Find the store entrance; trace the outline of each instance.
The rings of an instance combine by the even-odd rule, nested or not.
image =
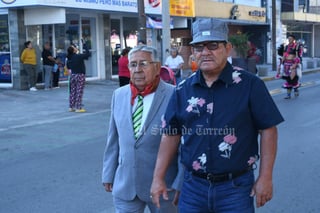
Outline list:
[[[35,25],[27,26],[27,40],[29,40],[33,43],[33,47],[35,48],[37,56],[37,64],[38,76],[37,83],[43,83],[43,67],[41,57],[43,46],[45,42],[49,42],[51,45],[52,49],[51,49],[53,56],[57,58],[61,63],[60,67],[62,67],[59,77],[59,81],[67,80],[68,76],[63,71],[63,67],[65,63],[67,52],[68,47],[72,44],[76,45],[79,49],[81,54],[84,51],[83,44],[86,43],[91,53],[91,57],[85,61],[86,69],[86,77],[98,77],[97,63],[96,24],[96,17],[81,17],[77,14],[67,14],[66,19],[66,24]]]

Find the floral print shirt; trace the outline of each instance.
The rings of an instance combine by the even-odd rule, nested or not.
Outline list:
[[[255,163],[258,158],[258,131],[269,128],[278,124],[284,120],[268,91],[263,81],[259,78],[248,72],[233,67],[228,63],[215,83],[210,87],[207,86],[201,72],[197,72],[176,87],[176,91],[171,98],[166,113],[162,119],[162,128],[163,133],[171,135],[181,134],[183,138],[181,144],[181,161],[189,171],[219,173],[240,171]]]

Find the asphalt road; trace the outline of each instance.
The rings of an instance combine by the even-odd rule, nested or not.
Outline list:
[[[109,107],[112,92],[118,85],[116,81],[88,82],[85,90],[84,101],[87,112],[80,114],[68,112],[67,95],[67,90],[65,86],[55,90],[48,91],[40,90],[36,92],[9,90],[0,90],[0,213],[113,213],[111,194],[104,191],[100,182],[102,157],[105,141],[110,111]],[[301,90],[299,98],[288,100],[283,99],[286,91],[280,88],[281,80],[270,81],[266,83],[286,121],[279,126],[279,146],[277,159],[274,172],[274,198],[265,207],[257,209],[256,213],[320,213],[320,206],[318,199],[320,192],[320,162],[318,158],[320,150],[320,137],[318,133],[320,125],[320,119],[319,84],[320,74],[316,73],[303,76],[304,85]]]

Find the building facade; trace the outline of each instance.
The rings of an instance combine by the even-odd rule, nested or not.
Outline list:
[[[25,41],[31,41],[36,50],[37,56],[38,83],[42,83],[43,78],[41,53],[45,42],[51,43],[53,55],[64,63],[69,45],[73,44],[77,45],[82,53],[84,42],[88,45],[92,55],[86,63],[86,74],[87,80],[102,79],[110,79],[117,74],[117,58],[123,48],[136,46],[137,42],[136,32],[138,27],[137,8],[137,4],[136,0],[128,0],[124,1],[112,0],[101,0],[97,1],[87,0],[31,0],[27,1],[17,0],[0,0],[0,65],[2,69],[0,77],[0,87],[11,87],[19,89],[27,89],[26,77],[20,61],[20,56],[23,49]],[[60,80],[66,80],[67,77],[62,70],[60,73]]]
[[[117,61],[123,48],[136,46],[138,38],[139,20],[137,0],[0,0],[0,87],[11,87],[19,89],[26,89],[26,75],[23,71],[19,56],[24,48],[24,42],[30,40],[33,44],[38,56],[38,84],[43,80],[41,52],[45,42],[50,42],[54,56],[64,62],[68,46],[75,43],[82,53],[82,42],[88,43],[92,56],[86,63],[87,73],[87,80],[110,79],[117,77]],[[187,63],[191,50],[189,43],[191,39],[191,24],[197,17],[213,17],[227,22],[229,27],[229,35],[245,33],[249,35],[249,42],[256,47],[257,64],[271,63],[271,12],[272,8],[271,0],[232,0],[219,1],[207,0],[169,0],[169,14],[163,14],[162,1],[158,0],[144,0],[146,19],[146,32],[147,36],[146,43],[155,47],[162,52],[167,52],[167,48],[163,50],[162,19],[165,15],[170,17],[170,45],[178,48],[185,61],[185,67],[189,68]],[[308,49],[305,56],[314,57],[320,57],[320,42],[315,39],[320,33],[318,9],[319,11],[318,1],[277,0],[277,37],[277,46],[284,42],[288,33],[292,33],[298,38],[304,39]],[[62,71],[59,76],[62,81],[68,79]]]

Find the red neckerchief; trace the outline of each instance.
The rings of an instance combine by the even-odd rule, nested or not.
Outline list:
[[[142,95],[140,96],[144,97],[149,94],[153,93],[156,89],[157,88],[160,81],[160,76],[157,76],[154,80],[154,81],[147,85],[143,91],[140,91],[135,87],[131,81],[130,82],[130,86],[132,94],[131,99],[131,105],[135,104],[134,103],[135,98],[139,95]]]

